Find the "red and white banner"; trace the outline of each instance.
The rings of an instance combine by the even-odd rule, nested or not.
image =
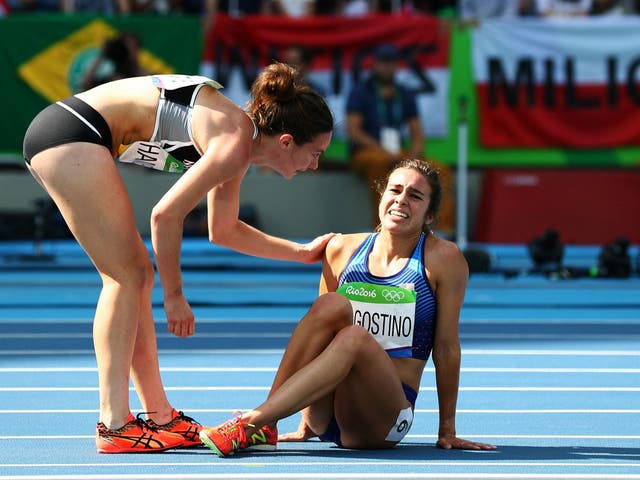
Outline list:
[[[590,18],[524,19],[508,21],[485,21],[472,34],[473,69],[478,94],[480,141],[484,147],[531,147],[606,148],[640,144],[640,30],[637,19],[621,17]]]
[[[435,17],[423,16],[418,17],[379,15],[360,17],[321,16],[298,18],[279,16],[248,16],[236,18],[218,14],[206,40],[201,73],[215,79],[225,86],[224,94],[237,103],[244,105],[248,99],[250,85],[260,70],[273,61],[282,59],[286,48],[291,45],[305,46],[312,54],[309,78],[322,86],[335,117],[337,129],[333,136],[340,137],[344,135],[344,107],[348,93],[354,81],[360,78],[371,66],[373,49],[381,43],[391,43],[397,46],[402,56],[397,79],[417,92],[418,106],[427,138],[444,137],[448,135],[449,47],[449,27]]]

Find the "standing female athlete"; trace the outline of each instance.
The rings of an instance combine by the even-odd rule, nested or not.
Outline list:
[[[296,327],[285,352],[268,398],[262,405],[217,427],[202,429],[200,435],[204,443],[222,457],[243,449],[274,449],[278,440],[276,422],[301,410],[302,419],[297,432],[280,437],[280,441],[300,441],[316,436],[342,447],[356,449],[391,448],[405,436],[412,424],[413,413],[423,371],[432,349],[435,367],[440,419],[437,446],[442,448],[493,449],[492,445],[457,438],[455,422],[461,353],[458,334],[459,317],[468,278],[468,265],[456,245],[433,234],[429,228],[437,215],[442,194],[438,174],[423,160],[405,160],[395,167],[385,183],[378,209],[380,224],[379,232],[335,236],[327,245],[323,266],[319,297]]]
[[[137,77],[110,82],[48,106],[31,123],[24,138],[24,154],[29,170],[54,200],[76,239],[91,259],[103,280],[94,320],[93,335],[99,375],[100,417],[96,434],[97,451],[104,453],[147,452],[198,444],[201,425],[170,406],[161,381],[151,299],[154,271],[149,254],[136,227],[131,202],[113,159],[168,171],[184,172],[151,211],[151,236],[154,258],[164,292],[164,305],[169,331],[182,338],[194,334],[194,314],[182,291],[180,256],[183,222],[188,213],[207,196],[209,241],[252,255],[299,262],[318,262],[331,235],[322,236],[305,245],[263,234],[238,219],[240,183],[250,165],[268,166],[288,179],[301,171],[317,168],[320,155],[328,147],[333,129],[333,117],[323,98],[300,81],[296,70],[284,64],[273,64],[266,68],[252,85],[252,98],[245,112],[218,91],[220,85],[206,77],[179,75]],[[130,412],[129,398],[130,375],[149,420],[135,419]]]

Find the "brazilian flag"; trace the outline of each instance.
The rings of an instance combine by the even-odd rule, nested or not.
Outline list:
[[[202,20],[198,17],[185,15],[153,16],[138,15],[101,17],[83,14],[74,15],[62,14],[26,14],[4,17],[0,23],[0,76],[2,80],[0,90],[0,152],[21,153],[24,134],[32,118],[46,105],[78,92],[80,79],[97,56],[104,41],[117,35],[122,31],[132,31],[140,38],[141,46],[139,60],[143,68],[151,73],[174,73],[197,74],[202,56],[203,42]]]

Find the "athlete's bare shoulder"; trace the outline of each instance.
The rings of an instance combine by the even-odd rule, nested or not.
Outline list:
[[[424,246],[425,252],[425,266],[432,274],[441,275],[458,274],[463,276],[468,275],[468,268],[466,260],[463,254],[456,243],[433,234],[429,234]]]
[[[323,279],[321,291],[334,291],[338,285],[338,279],[353,254],[368,235],[367,233],[360,233],[356,234],[337,234],[328,242],[323,260]]]
[[[346,265],[346,263],[356,250],[361,243],[365,240],[369,233],[356,233],[354,234],[337,234],[328,242],[326,249],[326,258],[329,263],[340,267]]]
[[[202,150],[206,150],[210,142],[216,142],[217,137],[224,140],[225,146],[239,153],[238,149],[251,147],[249,141],[255,136],[255,127],[247,113],[217,89],[205,84],[198,94],[193,112],[192,126],[194,138]],[[213,148],[220,149],[223,145],[216,144]],[[233,145],[234,142],[241,142],[237,145]]]

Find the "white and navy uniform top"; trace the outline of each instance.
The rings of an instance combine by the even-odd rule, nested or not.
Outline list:
[[[407,264],[396,274],[386,277],[376,276],[369,271],[368,264],[368,259],[373,246],[378,236],[378,232],[369,235],[353,254],[339,278],[339,285],[351,282],[360,282],[399,287],[409,284],[413,284],[413,288],[417,294],[416,299],[415,324],[412,345],[406,348],[386,350],[389,356],[395,358],[414,358],[427,361],[432,348],[436,321],[437,308],[436,300],[427,278],[424,266],[424,244],[426,236],[422,233]]]

